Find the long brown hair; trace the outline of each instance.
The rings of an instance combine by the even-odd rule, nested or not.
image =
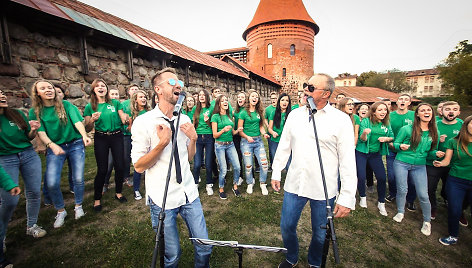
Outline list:
[[[37,119],[39,121],[41,120],[42,112],[42,111],[44,107],[42,100],[39,96],[37,91],[37,87],[38,83],[43,82],[45,82],[49,84],[53,87],[54,97],[54,101],[55,111],[62,124],[66,124],[67,122],[67,115],[64,108],[62,99],[60,102],[57,98],[57,95],[53,84],[50,82],[46,80],[37,80],[32,86],[31,92],[32,96],[32,106]]]
[[[352,98],[344,97],[346,98],[341,99],[338,103],[338,104],[337,108],[341,111],[345,113],[349,116],[354,127],[355,123],[354,116],[353,117],[354,112],[354,108],[352,114],[348,114],[345,111],[346,106],[348,101],[353,101]]]
[[[213,114],[217,114],[220,115],[221,109],[220,105],[222,101],[222,98],[225,97],[227,98],[227,102],[228,100],[228,99],[224,94],[220,94],[216,99],[215,102],[215,106],[213,112]],[[225,113],[228,117],[231,116],[227,113],[229,113],[229,109],[227,109]]]
[[[195,129],[198,127],[199,120],[201,109],[202,111],[202,105],[198,98],[196,101],[196,107],[195,112],[193,116],[193,121]],[[210,107],[210,95],[208,91],[204,89],[202,89],[197,93],[203,92],[205,96],[205,107],[208,108]],[[209,120],[206,122],[209,127],[211,127],[210,122],[210,120]]]
[[[458,156],[460,159],[459,150],[461,150],[467,154],[467,155],[472,156],[468,149],[468,146],[470,142],[469,140],[472,136],[472,133],[469,133],[468,128],[469,123],[472,121],[472,115],[467,117],[464,121],[462,125],[459,134],[454,138],[457,139],[457,146]]]
[[[105,102],[107,103],[111,103],[111,101],[109,95],[109,90],[108,86],[104,80],[100,79],[96,79],[92,82],[91,87],[91,93],[90,91],[91,97],[91,102],[92,110],[96,112],[97,110],[98,102],[98,98],[94,90],[95,87],[97,87],[99,82],[100,82],[104,83],[106,87],[107,93],[105,96]]]
[[[130,104],[132,119],[136,118],[138,115],[140,111],[139,106],[137,101],[138,93],[143,93],[146,98],[146,103],[144,107],[144,110],[148,111],[150,110],[149,101],[149,97],[147,93],[145,91],[141,90],[138,90],[132,95]]]
[[[430,149],[431,150],[436,146],[438,139],[438,135],[437,128],[435,120],[434,111],[431,105],[427,103],[420,103],[417,107],[414,114],[414,120],[412,128],[412,132],[410,140],[410,145],[412,150],[415,151],[417,147],[421,141],[422,135],[421,122],[420,118],[418,114],[419,112],[419,108],[422,106],[427,106],[431,108],[432,112],[432,117],[428,124],[429,136],[431,137],[432,141]]]
[[[263,110],[262,110],[260,94],[255,90],[254,89],[250,89],[248,92],[248,99],[252,93],[256,93],[258,96],[258,101],[256,105],[255,106],[255,110],[257,114],[258,114],[260,118],[259,124],[260,128],[263,124]],[[249,98],[248,101],[246,103],[246,111],[249,117],[251,117],[250,107],[250,103]]]
[[[3,113],[8,120],[16,124],[21,130],[26,131],[28,127],[28,126],[23,116],[20,114],[21,112],[15,109],[13,109],[9,107],[3,107],[5,108],[0,108],[1,109],[3,110]],[[3,95],[3,91],[0,90],[0,91]],[[0,132],[1,130],[1,125],[0,127]]]
[[[382,120],[380,120],[381,123],[386,126],[389,124],[389,114],[388,107],[384,102],[381,101],[373,103],[369,110],[369,114],[368,116],[371,122],[374,123],[378,121],[376,117],[375,118],[375,113],[377,109],[380,105],[385,105],[387,113],[386,114],[385,118]]]
[[[245,107],[241,106],[240,106],[238,101],[237,100],[237,96],[240,94],[244,94],[245,98],[245,100],[244,104],[246,105],[248,101],[248,95],[244,92],[243,91],[239,92],[236,96],[236,106],[235,113],[239,113],[242,107],[243,108]]]

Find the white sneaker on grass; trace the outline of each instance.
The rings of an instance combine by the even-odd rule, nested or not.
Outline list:
[[[431,234],[431,226],[430,222],[423,222],[423,227],[422,225],[421,232],[426,236],[432,235]]]
[[[212,188],[213,186],[213,184],[207,184],[206,187],[207,195],[210,196],[214,194],[212,193],[214,193]]]
[[[47,232],[39,226],[36,224],[33,225],[33,226],[26,229],[26,234],[29,235],[33,236],[35,238],[40,238],[45,236]]]
[[[388,216],[388,214],[385,208],[385,203],[378,202],[378,207],[380,214],[384,216]]]
[[[63,226],[65,217],[67,216],[67,213],[65,209],[63,212],[58,212],[55,218],[56,219],[54,223],[54,228],[61,228],[59,227]]]
[[[252,194],[253,192],[253,188],[254,184],[248,184],[246,192],[249,194]]]
[[[85,215],[84,211],[83,210],[82,205],[78,206],[77,205],[74,209],[75,213],[75,220],[77,220]]]
[[[268,195],[267,184],[263,183],[261,183],[260,186],[262,193],[262,195]]]
[[[242,185],[243,181],[243,178],[241,177],[239,177],[239,179],[237,183],[237,187],[238,186]]]
[[[404,215],[403,213],[397,213],[393,218],[393,220],[399,223],[401,223],[402,219],[403,221]]]
[[[363,208],[367,208],[367,204],[366,197],[360,197],[360,199],[359,206]]]
[[[137,200],[141,200],[142,198],[142,197],[139,191],[134,191],[134,199]]]

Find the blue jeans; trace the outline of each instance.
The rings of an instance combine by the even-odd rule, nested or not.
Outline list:
[[[233,142],[229,143],[231,144],[225,145],[221,145],[215,142],[215,153],[219,163],[220,168],[219,175],[219,188],[224,188],[225,182],[225,178],[227,171],[227,165],[226,156],[233,167],[233,184],[237,184],[239,179],[241,169],[238,158],[237,152]]]
[[[455,177],[453,176],[449,176],[446,181],[446,192],[448,199],[448,231],[450,236],[458,237],[459,229],[459,220],[462,214],[463,210],[463,202],[464,198],[468,197],[469,204],[472,204],[472,181]]]
[[[214,145],[215,141],[212,134],[198,134],[198,138],[196,144],[196,152],[194,158],[194,164],[193,173],[194,179],[196,184],[198,184],[199,177],[203,159],[203,157],[205,162],[206,176],[206,184],[213,184],[212,172],[213,166],[213,162],[215,158],[214,149]]]
[[[278,146],[279,143],[274,141],[270,141],[268,144],[269,148],[269,153],[272,159],[274,159]],[[289,165],[290,167],[291,159],[292,159],[291,154],[287,162],[285,169],[286,170],[288,171]]]
[[[131,157],[132,144],[131,135],[123,135],[124,155],[124,168],[123,173],[124,171],[123,178],[125,179],[129,177],[130,177],[130,173]]]
[[[431,221],[431,205],[429,200],[428,191],[428,183],[426,169],[426,165],[414,165],[410,164],[397,160],[395,160],[393,165],[394,169],[397,187],[397,191],[396,200],[398,213],[405,213],[405,205],[406,197],[408,190],[408,177],[410,177],[415,186],[418,196],[423,215],[423,219],[426,223]]]
[[[308,263],[311,265],[320,266],[322,261],[322,256],[323,248],[326,236],[326,231],[325,227],[328,222],[326,212],[326,200],[314,200],[294,194],[288,192],[284,192],[284,197],[281,218],[281,230],[284,246],[287,249],[286,260],[293,264],[297,263],[299,255],[299,247],[297,233],[297,225],[302,211],[308,201],[310,202],[311,214],[312,236],[308,252]],[[334,206],[334,197],[328,201],[332,209]]]
[[[133,176],[133,190],[135,191],[139,191],[141,182],[141,179],[142,173],[137,173],[139,172],[134,171]]]
[[[165,212],[164,226],[165,244],[165,254],[164,258],[165,262],[165,267],[178,267],[179,259],[181,255],[181,251],[177,219],[178,214],[180,214],[187,226],[190,238],[197,238],[208,239],[208,234],[200,199],[198,198],[191,203],[189,203],[174,209],[166,209]],[[209,262],[212,249],[212,246],[201,245],[194,243],[194,267],[209,267]],[[155,231],[157,230],[161,208],[155,204],[149,199],[151,217],[152,225]]]
[[[368,162],[376,176],[377,182],[378,202],[385,203],[386,183],[386,179],[385,168],[382,160],[382,156],[379,152],[373,153],[363,153],[355,150],[357,170],[358,184],[358,190],[361,197],[366,197],[366,167]]]
[[[65,154],[59,155],[55,155],[50,148],[47,149],[46,158],[46,182],[51,200],[57,210],[64,208],[64,202],[60,186],[61,178],[61,174],[64,162],[66,158],[70,158],[70,165],[69,167],[72,171],[72,175],[74,186],[75,203],[78,205],[82,204],[84,191],[84,174],[85,148],[82,139],[77,139],[69,143],[60,144],[59,146],[64,150]]]
[[[52,202],[50,196],[49,198],[49,193],[46,182],[47,181],[46,177],[46,173],[44,174],[43,185],[43,190],[42,190],[44,198],[44,202],[48,204],[51,204]],[[68,169],[68,175],[69,189],[70,191],[74,191],[74,185],[72,177],[72,172],[70,159],[71,158],[67,157]]]
[[[261,137],[253,137],[254,142],[250,143],[244,137],[241,141],[241,151],[242,151],[245,169],[246,180],[247,184],[254,184],[254,178],[252,172],[253,158],[253,154],[259,163],[260,167],[260,183],[265,183],[267,178],[268,167],[268,163],[263,141]]]
[[[393,165],[394,159],[395,161],[396,153],[394,152],[390,152],[390,154],[386,156],[387,170],[389,192],[389,196],[390,195],[395,197],[397,194],[397,190],[395,172]],[[416,195],[415,186],[410,176],[409,175],[408,180],[408,192],[406,198],[406,199],[408,203],[412,203],[416,200]]]

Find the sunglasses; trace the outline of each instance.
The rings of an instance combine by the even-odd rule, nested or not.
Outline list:
[[[307,83],[304,83],[303,85],[303,89],[306,88],[308,88],[309,93],[310,92],[314,92],[316,90],[324,90],[326,89],[321,89],[317,88],[314,86]]]
[[[170,79],[163,81],[157,85],[161,85],[163,83],[167,82],[170,84],[168,85],[174,86],[178,83],[181,88],[185,87],[184,86],[184,82],[180,80],[175,80],[177,79],[170,78]]]

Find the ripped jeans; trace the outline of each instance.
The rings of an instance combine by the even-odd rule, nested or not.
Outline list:
[[[244,164],[244,171],[246,176],[246,180],[247,184],[254,184],[254,180],[252,172],[253,158],[253,153],[260,165],[260,183],[266,183],[268,168],[268,162],[265,150],[264,144],[261,137],[253,137],[254,142],[250,143],[246,139],[242,138],[241,141],[241,151],[243,156]]]

